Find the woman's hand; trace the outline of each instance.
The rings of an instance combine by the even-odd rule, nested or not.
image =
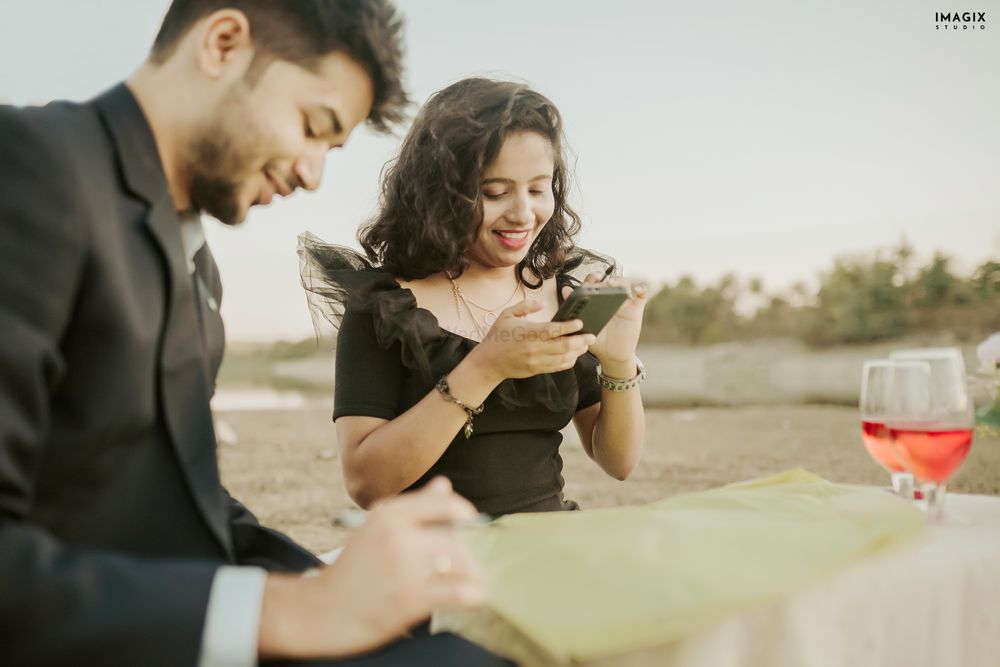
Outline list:
[[[583,325],[579,319],[562,322],[534,322],[524,318],[541,309],[543,305],[535,300],[525,300],[503,311],[479,345],[466,357],[497,383],[507,378],[522,378],[565,370],[573,367],[579,357],[597,340],[592,334],[567,335],[579,331]]]
[[[635,372],[633,360],[641,331],[643,313],[647,300],[647,290],[644,284],[631,284],[629,280],[621,277],[609,277],[605,279],[602,273],[592,273],[587,276],[583,283],[584,286],[626,287],[630,289],[630,298],[623,304],[597,337],[588,350],[597,357],[606,373],[613,377],[631,377]],[[574,290],[567,286],[562,288],[564,300]],[[617,368],[632,369],[621,376],[617,371]]]

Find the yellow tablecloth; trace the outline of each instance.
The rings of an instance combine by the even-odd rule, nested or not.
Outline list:
[[[670,498],[646,506],[567,513],[512,515],[484,529],[467,533],[467,542],[486,575],[490,609],[560,662],[585,661],[633,651],[681,639],[727,613],[778,599],[832,574],[872,552],[919,533],[924,523],[922,514],[911,505],[879,489],[830,483],[803,470],[793,470],[773,477]],[[460,631],[473,616],[460,613],[437,617],[435,627]]]

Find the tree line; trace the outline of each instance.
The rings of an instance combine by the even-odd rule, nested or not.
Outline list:
[[[970,275],[958,275],[952,268],[952,259],[939,251],[925,264],[919,264],[912,247],[903,241],[898,247],[868,256],[837,258],[831,269],[820,272],[818,290],[799,283],[786,290],[767,294],[760,279],[739,280],[735,275],[726,275],[714,284],[700,285],[688,275],[662,287],[651,299],[644,314],[643,341],[696,345],[768,337],[793,337],[815,347],[889,340],[909,335],[950,333],[958,340],[978,340],[991,332],[1000,331],[1000,262],[989,260],[976,267]]]

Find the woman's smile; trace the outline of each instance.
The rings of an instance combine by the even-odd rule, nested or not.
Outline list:
[[[508,249],[517,250],[525,247],[530,242],[530,230],[494,230],[493,233],[501,244]]]

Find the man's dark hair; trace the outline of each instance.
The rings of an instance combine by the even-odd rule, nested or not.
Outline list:
[[[318,60],[332,52],[340,52],[354,59],[367,71],[373,82],[374,102],[367,121],[378,131],[387,131],[390,125],[403,121],[408,100],[402,82],[402,20],[389,0],[173,0],[152,46],[151,61],[162,64],[170,56],[181,39],[195,23],[218,10],[234,9],[243,13],[249,22],[252,41],[258,51],[255,64],[263,65],[274,59],[280,59],[312,69]]]
[[[394,162],[388,166],[383,176],[379,213],[359,232],[359,239],[369,258],[396,276],[406,280],[419,279],[443,270],[454,277],[465,271],[471,241],[482,222],[482,174],[497,157],[506,138],[517,132],[535,132],[551,142],[554,161],[552,183],[555,211],[520,264],[518,275],[527,286],[536,287],[560,270],[575,247],[574,238],[580,229],[580,218],[568,203],[569,175],[563,151],[562,119],[554,103],[521,83],[469,77],[434,94],[417,115]],[[532,274],[538,282],[531,281],[524,273]]]

